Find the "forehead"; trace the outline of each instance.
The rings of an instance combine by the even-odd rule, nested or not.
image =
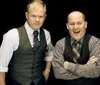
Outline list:
[[[79,12],[73,12],[69,14],[68,17],[68,21],[75,21],[80,20],[84,20],[83,14]]]

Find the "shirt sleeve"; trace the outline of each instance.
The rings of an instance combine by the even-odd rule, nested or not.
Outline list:
[[[78,64],[70,63],[69,64],[67,69],[73,73],[79,76],[80,77],[88,78],[92,78],[99,77],[100,73],[100,40],[94,37],[91,37],[90,41],[89,42],[89,43],[90,57],[95,56],[97,57],[97,61],[93,64],[89,64],[91,65],[87,64],[82,65]]]
[[[48,31],[44,29],[46,39],[47,45],[45,53],[45,57],[44,60],[47,61],[52,61],[53,55],[54,46],[53,45],[51,41],[51,37],[49,32]]]
[[[18,34],[16,29],[14,29],[7,32],[6,34],[3,35],[3,40],[0,48],[0,72],[7,72],[8,71],[8,65],[12,57],[13,54],[13,52],[16,48],[15,48],[15,45],[17,42],[16,42],[16,38],[15,37],[16,36],[16,33]],[[15,35],[15,36],[14,35]],[[16,43],[15,43],[16,42]]]
[[[53,59],[52,63],[55,77],[58,79],[62,79],[67,80],[79,78],[79,76],[68,70],[64,69],[63,65],[64,61],[63,52],[64,52],[64,48],[65,44],[64,45],[65,40],[64,37],[63,39],[57,42],[55,46]]]

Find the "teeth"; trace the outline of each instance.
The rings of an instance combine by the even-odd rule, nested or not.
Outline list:
[[[76,32],[73,32],[77,34],[80,32],[80,31]]]

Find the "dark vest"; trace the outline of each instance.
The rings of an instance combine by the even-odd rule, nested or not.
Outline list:
[[[19,46],[18,48],[14,53],[10,63],[10,71],[12,79],[19,83],[23,85],[31,85],[29,84],[33,81],[35,84],[36,85],[44,79],[43,72],[45,68],[45,61],[44,61],[46,46],[47,46],[45,37],[44,30],[42,29],[40,29],[40,45],[39,49],[35,52],[34,51],[30,44],[28,36],[24,27],[25,26],[22,26],[18,28],[19,38]]]
[[[91,38],[91,35],[87,34],[86,34],[84,38],[81,50],[80,55],[81,56],[78,60],[78,63],[81,64],[86,64],[90,57],[89,54],[89,46],[88,46],[90,38]],[[72,80],[64,81],[66,84],[67,85],[96,85],[96,77],[95,79],[87,78],[80,78]],[[75,63],[73,59],[72,47],[70,42],[71,42],[70,38],[71,37],[67,36],[65,42],[65,46],[64,55],[63,53],[65,61],[67,61]]]

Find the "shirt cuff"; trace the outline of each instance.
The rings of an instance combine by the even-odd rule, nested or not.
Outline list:
[[[46,61],[52,61],[53,56],[47,56],[43,59]]]
[[[6,67],[0,66],[0,72],[8,72],[8,67]]]
[[[53,51],[49,51],[51,52],[48,52],[45,56],[44,60],[47,61],[52,61],[53,55]]]

